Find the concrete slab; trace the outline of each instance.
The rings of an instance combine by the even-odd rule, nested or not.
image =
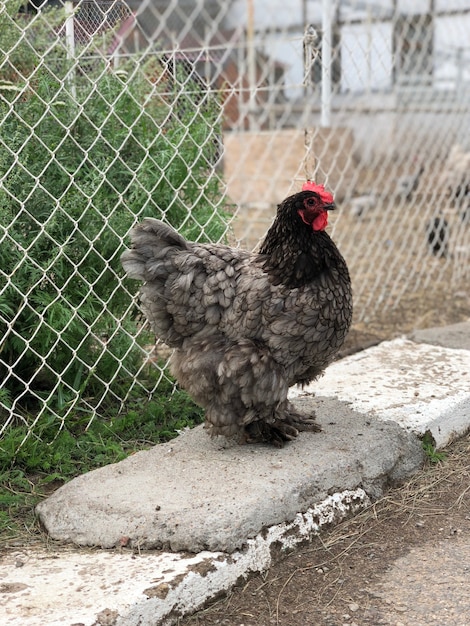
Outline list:
[[[331,364],[323,377],[303,390],[292,389],[290,395],[299,397],[303,394],[321,393],[326,396],[336,397],[349,404],[351,408],[374,419],[392,420],[407,430],[420,436],[430,430],[439,449],[468,431],[470,424],[470,351],[418,343],[402,338],[380,344]],[[458,333],[466,333],[470,328],[470,324],[461,327]],[[457,333],[451,333],[452,343],[458,343]],[[446,336],[442,333],[441,342]]]
[[[233,552],[266,528],[293,519],[295,515],[322,501],[331,493],[361,487],[372,497],[380,496],[385,486],[411,474],[422,463],[422,449],[417,439],[392,422],[381,422],[355,412],[345,403],[333,399],[304,397],[296,402],[302,412],[311,413],[315,410],[323,431],[319,433],[305,433],[282,449],[261,445],[241,446],[222,438],[211,439],[201,427],[186,431],[175,440],[138,453],[119,463],[103,467],[74,479],[37,506],[37,513],[52,538],[77,544],[109,548],[119,545],[124,537],[129,545],[149,549],[198,552],[202,550]]]
[[[323,524],[331,524],[365,506],[393,481],[403,478],[419,465],[421,454],[418,436],[430,429],[440,446],[467,431],[470,426],[470,349],[461,349],[470,334],[470,323],[415,336],[413,342],[405,339],[386,342],[331,365],[325,376],[309,389],[309,395],[292,389],[297,402],[307,407],[315,404],[324,433],[307,434],[280,451],[260,446],[238,447],[221,440],[210,440],[201,428],[183,434],[177,440],[74,480],[37,508],[52,535],[71,541],[101,545],[138,546],[171,547],[175,553],[156,550],[134,554],[125,547],[112,550],[66,549],[34,550],[8,555],[0,564],[0,622],[12,626],[31,626],[81,624],[88,626],[145,626],[174,623],[179,615],[191,613],[220,592],[231,588],[240,577],[268,568],[278,554],[319,532]],[[184,551],[191,545],[188,536],[192,536],[194,555]]]
[[[418,343],[425,343],[434,345],[438,345],[449,348],[470,350],[470,320],[465,322],[441,327],[436,327],[414,331],[408,338]]]

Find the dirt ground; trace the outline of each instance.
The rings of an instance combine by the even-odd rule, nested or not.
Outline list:
[[[196,614],[178,622],[179,626],[378,626],[465,626],[468,622],[470,603],[470,438],[466,436],[446,451],[444,459],[435,464],[429,463],[406,484],[392,490],[369,509],[314,538],[310,544],[286,556],[267,572],[240,583],[229,595]]]

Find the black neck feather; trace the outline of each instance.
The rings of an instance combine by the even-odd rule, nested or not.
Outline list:
[[[308,226],[302,223],[299,217],[298,222],[284,223],[278,218],[268,232],[260,249],[261,260],[263,265],[263,269],[268,273],[273,284],[283,284],[290,288],[301,287],[310,283],[328,271],[342,265],[347,274],[346,265],[340,253],[326,231],[314,231]]]

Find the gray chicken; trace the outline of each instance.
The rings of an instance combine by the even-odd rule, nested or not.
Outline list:
[[[289,387],[296,384],[304,385],[320,376],[342,345],[350,326],[352,315],[352,298],[350,278],[346,263],[325,229],[328,219],[327,211],[334,208],[333,196],[320,185],[307,181],[300,192],[287,198],[278,206],[277,215],[257,254],[219,244],[204,244],[188,242],[171,227],[156,219],[148,218],[131,231],[132,248],[122,253],[122,264],[129,277],[144,281],[140,294],[142,308],[156,335],[175,350],[169,366],[179,383],[205,411],[206,426],[212,435],[237,436],[240,442],[268,442],[280,447],[303,430],[319,430],[313,415],[306,416],[298,413],[287,398]]]

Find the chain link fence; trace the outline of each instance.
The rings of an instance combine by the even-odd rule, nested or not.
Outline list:
[[[119,260],[130,228],[148,214],[169,221],[190,239],[223,241],[253,249],[272,221],[277,203],[311,177],[334,191],[338,206],[331,230],[350,267],[355,293],[355,326],[371,327],[410,313],[422,300],[425,311],[439,308],[443,300],[459,298],[468,308],[470,267],[470,85],[469,56],[470,2],[383,0],[379,2],[303,0],[290,3],[261,0],[82,1],[78,2],[5,0],[0,3],[0,433],[27,425],[27,437],[41,438],[43,419],[60,429],[73,414],[89,421],[123,409],[131,395],[151,396],[165,378],[165,347],[154,343],[138,313],[135,301],[136,284],[124,279]]]

